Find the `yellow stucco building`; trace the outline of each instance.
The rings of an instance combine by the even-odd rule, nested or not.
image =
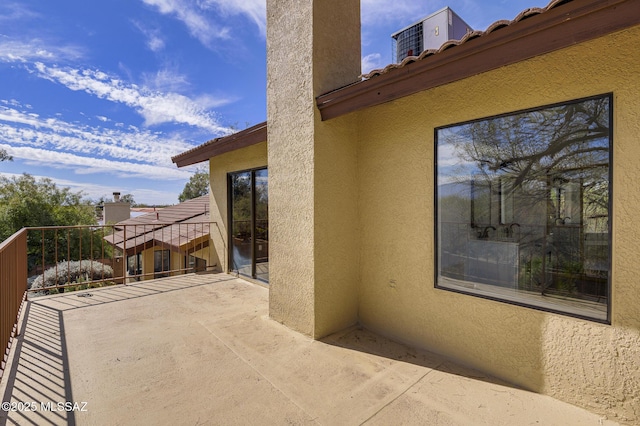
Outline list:
[[[220,270],[216,251],[210,248],[212,230],[219,233],[215,224],[211,224],[209,210],[210,197],[206,195],[188,200],[182,203],[118,222],[114,226],[114,232],[106,236],[104,240],[119,250],[125,258],[126,265],[125,276],[128,282],[154,279],[182,273],[212,269]]]
[[[640,55],[640,1],[556,0],[543,9],[525,11],[512,21],[498,22],[485,31],[470,33],[462,40],[360,78],[359,1],[330,0],[302,2],[267,1],[267,123],[206,143],[173,159],[180,166],[210,160],[211,175],[211,220],[222,224],[222,232],[211,239],[223,269],[269,284],[271,318],[317,339],[356,324],[396,340],[433,351],[518,385],[627,422],[640,422],[640,271],[637,208],[640,198]]]

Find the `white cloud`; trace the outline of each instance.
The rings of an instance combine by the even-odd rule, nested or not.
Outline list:
[[[29,9],[24,5],[18,2],[13,2],[4,0],[3,4],[0,8],[2,11],[0,14],[0,22],[14,22],[23,19],[28,19],[37,17],[41,16],[39,14],[34,12]]]
[[[62,43],[58,40],[49,40],[43,35],[41,24],[47,17],[31,10],[21,2],[8,0],[3,0],[0,4],[0,29],[16,34],[16,36],[9,36],[0,34],[0,62],[10,63],[17,62],[25,63],[36,60],[47,61],[61,61],[74,60],[84,56],[84,50],[76,45]],[[41,21],[40,24],[34,24],[33,21]],[[31,37],[27,34],[39,34]]]
[[[230,16],[244,16],[256,25],[262,37],[266,36],[266,0],[156,0],[142,0],[145,4],[155,7],[159,13],[172,16],[184,23],[192,37],[196,38],[206,47],[212,49],[217,48],[215,41],[225,40],[231,39],[231,28],[223,23],[224,18]]]
[[[148,27],[142,23],[137,21],[133,21],[133,23],[140,32],[145,36],[147,40],[146,42],[147,46],[151,51],[156,52],[162,51],[165,47],[165,42],[159,29],[151,28]]]
[[[13,40],[5,37],[0,39],[0,62],[12,63],[16,62],[23,63],[35,61],[46,61],[51,62],[73,60],[81,58],[84,54],[81,48],[70,45],[57,45],[45,42],[39,39],[34,39],[26,41],[22,40]]]
[[[103,158],[97,158],[30,147],[15,147],[0,144],[0,148],[4,149],[16,159],[23,159],[26,164],[36,166],[46,166],[64,169],[71,169],[77,174],[109,173],[124,178],[140,178],[164,180],[180,180],[189,178],[191,173],[181,169],[148,164],[141,164],[133,162],[111,160]]]
[[[377,53],[373,53],[367,55],[362,58],[362,64],[361,68],[364,75],[374,69],[378,69],[383,67],[381,54]]]
[[[198,3],[186,0],[142,0],[145,4],[156,7],[160,13],[174,16],[186,25],[190,34],[204,45],[210,48],[213,47],[213,42],[220,39],[224,40],[229,38],[230,28],[223,26],[219,26],[214,22],[206,17]]]
[[[150,50],[157,52],[163,50],[165,46],[164,40],[159,36],[155,35],[151,35],[148,40],[147,44]]]
[[[185,124],[208,130],[215,135],[221,135],[230,133],[230,129],[220,125],[214,115],[205,109],[209,106],[204,106],[186,96],[173,92],[163,93],[133,84],[128,84],[115,77],[98,70],[51,67],[36,61],[35,66],[38,76],[63,85],[72,90],[85,92],[102,99],[124,104],[135,109],[144,119],[147,126],[165,123],[178,123]],[[216,105],[223,105],[229,101],[223,99],[217,99]]]
[[[220,98],[207,94],[196,96],[193,101],[204,108],[215,108],[234,102],[240,98],[236,97]]]
[[[361,17],[363,26],[368,26],[392,23],[394,24],[411,23],[425,16],[427,12],[425,3],[413,0],[361,0]],[[429,7],[432,12],[440,8],[446,6],[442,0],[430,1]]]
[[[63,121],[56,118],[47,118],[0,105],[0,147],[7,150],[15,159],[22,159],[31,164],[40,164],[71,169],[80,174],[107,172],[121,176],[166,179],[186,179],[191,174],[185,170],[177,169],[171,162],[171,157],[192,148],[192,144],[187,143],[178,136],[166,136],[134,128],[127,130],[92,127]]]
[[[165,69],[161,69],[154,73],[144,73],[142,76],[143,84],[153,90],[165,92],[170,91],[181,91],[186,89],[191,85],[185,75],[166,68]]]
[[[45,178],[50,179],[59,187],[68,187],[74,192],[82,192],[84,197],[95,200],[101,197],[109,198],[116,189],[123,194],[132,194],[136,202],[152,205],[163,205],[167,203],[167,200],[178,200],[178,193],[168,192],[164,190],[142,189],[135,187],[115,187],[112,185],[107,185],[93,184],[85,182],[80,182],[68,179],[62,179],[54,177],[38,175],[31,175],[38,180]],[[4,173],[0,172],[0,176],[8,178],[19,178],[22,174],[8,173]]]
[[[241,1],[233,0],[206,0],[202,2],[203,6],[208,7],[216,6],[221,13],[225,15],[244,15],[254,22],[263,36],[266,36],[266,0],[245,0]]]

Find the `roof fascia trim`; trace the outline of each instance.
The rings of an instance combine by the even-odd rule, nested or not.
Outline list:
[[[211,140],[193,149],[172,157],[172,161],[179,167],[184,167],[206,161],[213,157],[229,152],[240,149],[263,142],[267,140],[267,124],[266,121],[231,135]]]
[[[443,85],[583,42],[633,26],[640,24],[640,0],[576,0],[565,4],[561,4],[538,15],[532,16],[499,29],[484,34],[412,63],[366,80],[360,81],[316,97],[316,103],[323,121],[366,108],[395,100],[422,91]]]

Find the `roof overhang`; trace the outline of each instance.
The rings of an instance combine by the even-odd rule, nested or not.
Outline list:
[[[195,223],[179,223],[177,224],[170,224],[150,226],[127,226],[135,230],[127,232],[127,227],[114,228],[114,233],[103,237],[106,241],[129,255],[154,247],[171,250],[175,252],[182,252],[188,254],[208,246],[210,228],[209,224]]]
[[[236,133],[211,140],[197,147],[185,152],[172,157],[172,161],[179,167],[183,167],[203,162],[208,160],[213,157],[229,152],[247,147],[263,142],[267,141],[267,121],[256,125]]]
[[[155,247],[156,249],[169,250],[175,253],[180,253],[184,255],[189,255],[210,246],[209,245],[209,237],[208,235],[191,241],[187,243],[177,244],[154,240],[151,240],[133,247],[126,247],[126,249],[121,246],[117,246],[128,256],[131,256],[141,252]]]
[[[483,32],[475,31],[467,34],[462,40],[447,43],[437,51],[426,51],[418,57],[407,58],[401,64],[393,65],[369,78],[319,96],[316,100],[322,119],[326,120],[456,81],[606,35],[630,27],[640,24],[640,0],[554,0],[544,9],[527,9],[512,21],[498,21]]]

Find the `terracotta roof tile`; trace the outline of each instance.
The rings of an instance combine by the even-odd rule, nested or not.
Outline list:
[[[475,30],[467,33],[459,40],[450,40],[446,42],[438,49],[429,49],[422,52],[416,56],[408,56],[399,63],[390,64],[381,69],[375,69],[365,74],[360,77],[365,80],[390,72],[392,70],[402,68],[411,63],[419,61],[427,57],[443,52],[447,50],[466,43],[494,32],[534,16],[544,13],[562,4],[568,3],[574,0],[552,0],[546,7],[542,8],[535,7],[526,9],[521,12],[512,20],[506,20],[504,19],[496,21],[490,25],[486,30],[482,31]]]
[[[117,223],[116,226],[121,225],[147,224],[162,223],[176,223],[183,222],[193,217],[203,215],[205,212],[208,217],[210,199],[208,194],[203,196],[188,200],[182,203],[160,209],[156,211],[128,219]]]
[[[172,161],[179,167],[182,167],[195,164],[209,160],[209,158],[265,141],[267,137],[267,126],[266,121],[235,133],[210,140],[202,144],[187,151],[172,157]]]
[[[526,60],[635,26],[640,25],[640,0],[553,0],[545,8],[530,8],[521,12],[512,20],[499,20],[490,25],[486,30],[469,32],[460,40],[447,42],[438,49],[421,52],[419,56],[406,57],[402,62],[369,72],[350,84],[317,96],[316,104],[324,121],[370,107],[388,102],[423,91]]]
[[[189,244],[202,237],[209,234],[209,208],[210,200],[209,195],[204,195],[173,206],[166,207],[160,210],[119,222],[114,225],[114,233],[105,237],[106,241],[122,249],[139,249],[149,243],[165,246],[177,250],[182,246]]]

